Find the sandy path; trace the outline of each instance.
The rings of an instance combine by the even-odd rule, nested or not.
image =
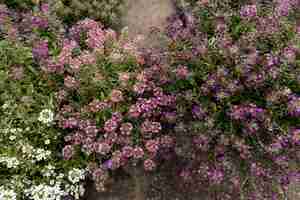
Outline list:
[[[127,7],[123,20],[123,25],[129,27],[129,36],[134,37],[141,34],[141,35],[145,36],[145,40],[139,44],[142,47],[161,47],[165,45],[164,39],[160,37],[155,34],[151,34],[151,29],[155,27],[162,31],[163,31],[167,23],[167,18],[175,12],[175,9],[173,5],[172,0],[127,0]]]

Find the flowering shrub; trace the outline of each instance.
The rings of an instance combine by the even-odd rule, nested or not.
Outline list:
[[[154,172],[165,161],[179,163],[174,170],[178,188],[185,188],[191,191],[205,190],[214,199],[279,199],[286,191],[289,184],[294,181],[299,181],[300,141],[299,121],[300,105],[300,66],[300,38],[297,11],[298,1],[289,0],[266,3],[262,1],[226,1],[202,0],[179,5],[182,12],[170,17],[166,33],[170,43],[167,52],[139,51],[136,41],[128,40],[125,29],[120,35],[98,22],[88,18],[77,21],[70,27],[63,27],[44,3],[28,13],[17,13],[0,5],[0,23],[1,29],[0,52],[1,57],[0,70],[1,135],[0,140],[1,199],[58,199],[70,195],[78,199],[84,192],[83,182],[86,177],[93,178],[98,190],[102,191],[116,170],[121,169],[132,172],[132,167]]]
[[[299,167],[293,168],[294,164],[299,165],[299,140],[293,136],[299,128],[299,118],[296,104],[299,98],[299,34],[297,30],[298,17],[294,14],[299,11],[299,1],[277,1],[266,3],[259,1],[246,2],[238,1],[215,1],[191,1],[183,7],[183,14],[171,17],[167,32],[171,40],[170,50],[175,70],[184,64],[190,72],[190,78],[185,84],[185,91],[191,90],[185,98],[185,104],[190,101],[192,106],[188,112],[192,111],[195,121],[191,120],[186,123],[180,118],[184,131],[192,133],[190,142],[192,147],[187,151],[177,151],[182,155],[190,159],[186,167],[180,174],[187,185],[191,186],[200,185],[199,189],[206,188],[213,192],[216,187],[221,199],[237,199],[241,198],[252,199],[278,199],[281,192],[285,192],[289,183],[299,179]],[[187,140],[183,140],[182,149],[188,145]],[[183,85],[176,85],[175,91]],[[177,145],[180,145],[180,140],[176,139]],[[224,189],[225,184],[230,185]]]

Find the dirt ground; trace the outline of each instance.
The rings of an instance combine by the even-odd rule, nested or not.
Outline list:
[[[143,35],[145,39],[144,41],[140,43],[140,46],[153,47],[163,47],[165,43],[164,39],[155,34],[153,30],[159,31],[163,31],[167,23],[167,18],[175,13],[175,8],[171,0],[127,0],[127,10],[124,14],[123,20],[123,26],[127,26],[129,30],[129,37],[133,38],[139,35]]]

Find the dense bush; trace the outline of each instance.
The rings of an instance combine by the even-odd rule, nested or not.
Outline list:
[[[129,172],[136,168],[154,172],[164,161],[180,163],[174,171],[178,187],[193,191],[204,190],[209,194],[214,194],[213,199],[280,199],[285,193],[289,184],[294,181],[299,181],[300,143],[300,86],[300,50],[299,2],[291,0],[279,1],[208,1],[202,0],[178,5],[182,11],[170,18],[166,33],[170,43],[167,52],[139,51],[136,41],[128,40],[125,29],[120,35],[97,21],[88,18],[77,21],[71,27],[63,26],[51,11],[51,5],[43,4],[28,12],[15,12],[4,6],[0,6],[0,25],[1,29],[0,52],[1,57],[0,70],[1,135],[0,161],[1,191],[5,199],[22,199],[25,194],[32,199],[57,199],[68,194],[78,198],[82,187],[82,179],[87,175],[95,181],[98,190],[104,190],[107,182],[117,169],[123,169]],[[50,193],[55,196],[46,198],[42,196]],[[85,14],[79,14],[76,20]]]
[[[120,16],[122,11],[122,7],[124,3],[123,0],[88,0],[84,1],[76,0],[59,0],[52,2],[53,7],[58,16],[65,22],[69,23],[73,23],[86,17],[88,17],[92,19],[99,20],[107,25],[116,25],[120,23]]]

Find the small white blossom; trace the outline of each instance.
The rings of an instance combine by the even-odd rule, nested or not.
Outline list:
[[[62,197],[66,195],[66,192],[62,190],[59,184],[55,184],[54,186],[44,185],[46,184],[42,184],[34,186],[33,186],[29,189],[25,191],[26,194],[30,199],[35,200],[58,200],[62,198]]]
[[[46,166],[45,169],[42,170],[42,172],[43,176],[47,177],[56,176],[56,174],[54,170],[55,170],[55,167],[50,164]]]
[[[85,170],[82,170],[80,169],[75,168],[73,169],[70,171],[69,170],[68,177],[69,181],[74,184],[80,182],[81,179],[82,181],[85,177]]]
[[[41,148],[37,148],[39,149],[36,149],[35,159],[38,161],[45,160],[51,155],[51,151],[42,149]]]
[[[13,190],[7,189],[6,189],[2,186],[0,186],[0,200],[15,200],[17,199],[17,195]]]
[[[50,144],[50,140],[48,139],[46,139],[45,142],[46,145],[49,145]]]
[[[51,124],[49,123],[53,122],[54,118],[54,113],[49,109],[45,109],[41,111],[38,119],[39,121],[45,124]]]
[[[16,157],[0,156],[0,163],[5,163],[8,169],[9,168],[17,168],[20,163],[20,162]]]
[[[10,137],[9,135],[9,140],[13,141],[17,138],[16,137],[15,135],[11,135]]]

